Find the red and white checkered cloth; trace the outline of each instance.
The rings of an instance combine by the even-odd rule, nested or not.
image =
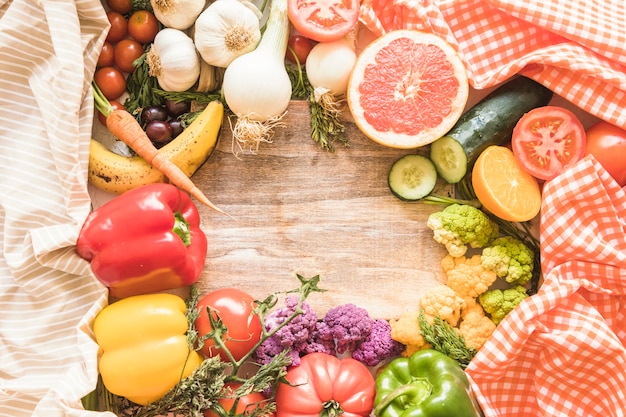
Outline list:
[[[590,155],[544,186],[541,216],[541,245],[544,282],[538,294],[526,299],[500,323],[493,335],[481,349],[466,370],[486,417],[514,417],[557,416],[614,417],[626,415],[626,193]],[[534,79],[592,115],[626,128],[626,6],[622,0],[362,0],[360,20],[376,37],[395,29],[416,29],[438,34],[456,48],[465,64],[471,85],[478,89],[494,86],[518,73]]]
[[[466,370],[478,399],[487,417],[554,416],[616,417],[626,415],[626,193],[593,157],[589,156],[545,185],[540,228],[544,282],[537,294],[526,299],[501,322],[490,339],[481,349]]]
[[[616,125],[626,128],[626,61],[626,8],[623,0],[362,0],[360,22],[377,36],[395,29],[416,29],[434,33],[444,38],[457,49],[466,67],[471,85],[477,89],[487,88],[503,82],[518,73],[534,79],[587,112]]]

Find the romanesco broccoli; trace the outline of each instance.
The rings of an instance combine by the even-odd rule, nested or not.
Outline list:
[[[470,205],[464,204],[451,204],[441,211],[430,214],[426,224],[434,233],[434,239],[439,243],[444,244],[450,255],[456,257],[463,256],[466,252],[469,246],[473,248],[483,248],[492,242],[499,234],[499,226],[494,222],[483,212],[479,209]]]
[[[482,294],[478,298],[479,304],[483,307],[484,311],[489,315],[491,319],[496,325],[500,323],[509,312],[511,311],[526,298],[528,297],[525,286],[517,285],[504,290],[498,289],[490,290]]]
[[[534,252],[529,248],[519,239],[509,236],[504,236],[496,239],[488,246],[483,249],[481,258],[481,262],[484,268],[495,272],[498,277],[503,278],[512,285],[525,285],[532,277],[534,266]]]

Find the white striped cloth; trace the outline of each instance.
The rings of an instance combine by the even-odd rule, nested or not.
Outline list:
[[[90,322],[107,301],[107,291],[91,275],[89,265],[75,254],[74,244],[81,226],[91,207],[86,178],[93,111],[93,103],[89,86],[108,25],[100,0],[58,0],[54,1],[0,0],[0,240],[2,244],[0,255],[0,416],[92,416],[102,414],[83,411],[80,399],[96,387],[98,346],[92,339]]]

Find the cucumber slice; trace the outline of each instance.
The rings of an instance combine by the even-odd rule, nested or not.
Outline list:
[[[444,136],[431,144],[430,153],[430,158],[435,166],[438,173],[444,180],[451,184],[458,183],[464,177],[467,172],[468,162],[467,155],[461,144],[456,140],[449,136]]]
[[[409,201],[415,201],[424,198],[432,192],[436,184],[437,178],[437,172],[435,166],[431,160],[424,156],[415,154],[410,154],[402,157],[394,162],[391,167],[388,176],[388,184],[391,191],[395,196],[402,200]]]

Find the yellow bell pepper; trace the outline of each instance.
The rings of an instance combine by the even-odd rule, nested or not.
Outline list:
[[[184,300],[176,295],[164,293],[155,293],[128,297],[108,305],[94,319],[94,334],[101,351],[98,367],[105,387],[112,393],[126,398],[140,405],[146,405],[161,398],[182,379],[190,375],[203,359],[199,353],[189,348],[185,333],[188,329],[188,324],[185,314],[186,306]]]

